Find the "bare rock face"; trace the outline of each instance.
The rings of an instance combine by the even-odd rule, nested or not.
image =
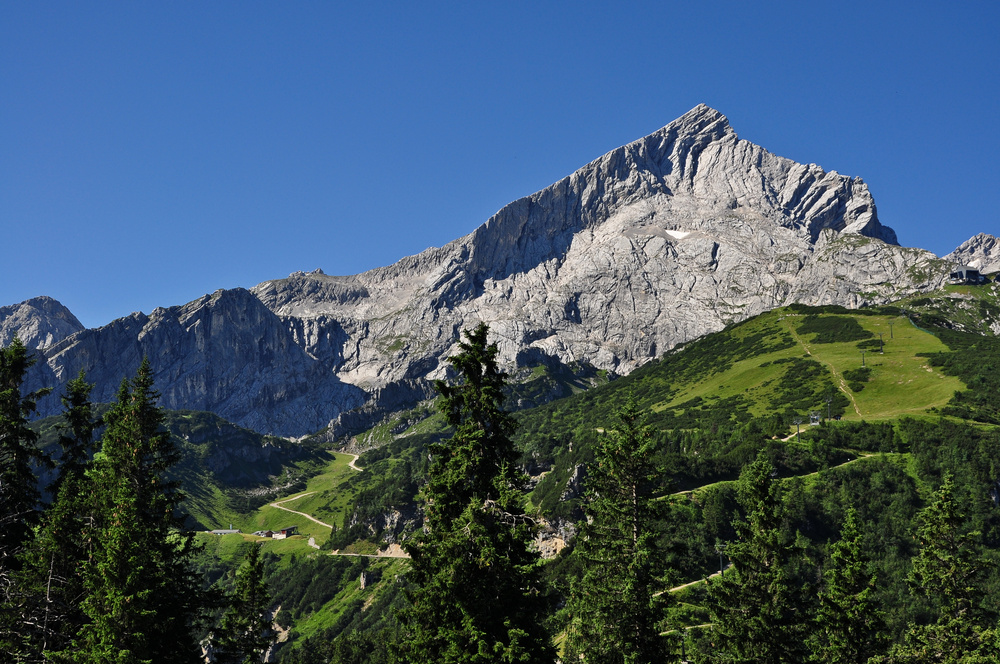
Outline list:
[[[677,344],[790,302],[855,306],[885,302],[906,293],[934,289],[948,271],[931,253],[897,246],[895,232],[879,223],[869,188],[859,179],[792,162],[738,138],[722,114],[702,105],[650,136],[613,151],[544,190],[510,204],[468,236],[376,270],[349,277],[303,274],[261,284],[252,290],[262,302],[298,330],[310,352],[320,352],[308,339],[329,339],[334,332],[345,339],[338,352],[338,375],[367,390],[405,379],[442,376],[459,331],[485,320],[509,363],[526,347],[566,361],[580,360],[624,374]]]
[[[360,406],[364,401],[364,392],[339,380],[328,363],[308,354],[297,341],[292,330],[245,289],[222,290],[179,307],[158,308],[148,316],[138,312],[101,328],[81,331],[42,351],[42,357],[31,375],[30,388],[62,384],[84,369],[88,381],[96,383],[91,399],[98,402],[113,402],[122,378],[133,375],[145,355],[150,359],[162,405],[167,408],[211,411],[239,425],[265,433],[292,434],[319,430],[342,410]],[[54,395],[40,403],[41,414],[52,414],[60,409]]]
[[[50,346],[76,332],[83,330],[84,326],[79,321],[69,310],[52,297],[43,296],[30,299],[15,305],[0,307],[0,346],[7,346],[18,335],[27,348],[42,348]]]
[[[989,234],[981,233],[969,239],[944,258],[954,264],[965,265],[976,268],[982,273],[992,273],[1000,271],[1000,239]]]
[[[510,203],[469,235],[390,265],[353,276],[328,276],[319,271],[262,283],[250,291],[222,291],[186,305],[122,319],[103,328],[78,332],[45,351],[47,377],[62,383],[82,367],[101,385],[99,398],[110,398],[121,377],[133,372],[143,354],[149,354],[166,406],[213,411],[241,425],[288,436],[309,433],[332,421],[376,418],[382,408],[399,407],[428,394],[428,379],[444,377],[460,331],[487,322],[508,366],[520,356],[549,357],[625,373],[678,344],[776,307],[795,302],[863,307],[941,286],[951,266],[927,251],[898,247],[895,232],[880,223],[872,197],[864,181],[784,159],[738,137],[722,114],[702,104],[655,133],[613,151],[542,191]]]

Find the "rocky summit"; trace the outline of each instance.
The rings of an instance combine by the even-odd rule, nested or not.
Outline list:
[[[75,333],[85,329],[73,313],[52,297],[41,296],[13,305],[0,307],[0,346],[7,346],[16,335],[28,348],[40,348],[50,346]]]
[[[782,158],[738,137],[722,113],[701,104],[653,134],[608,153],[555,184],[509,204],[467,236],[384,267],[353,276],[329,276],[318,270],[260,284],[249,291],[221,291],[182,306],[126,317],[100,329],[75,331],[45,346],[33,380],[39,385],[63,382],[84,368],[99,385],[95,397],[110,396],[121,377],[133,372],[143,354],[150,357],[166,407],[211,410],[232,421],[265,432],[296,436],[315,431],[363,404],[369,413],[402,406],[428,394],[428,379],[443,377],[460,331],[487,321],[508,366],[549,358],[625,373],[679,344],[770,309],[795,302],[859,307],[938,288],[953,264],[926,251],[898,246],[895,232],[880,223],[872,196],[863,180]],[[59,405],[53,399],[42,406],[53,411]]]
[[[944,258],[958,265],[967,265],[975,268],[983,273],[990,273],[1000,271],[1000,240],[992,235],[981,233],[965,242]]]

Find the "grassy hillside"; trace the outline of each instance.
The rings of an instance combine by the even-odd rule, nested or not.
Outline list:
[[[711,469],[702,464],[697,472],[675,464],[672,482],[681,487],[697,486],[707,480],[732,479],[759,444],[741,445],[740,439],[766,433],[765,438],[784,439],[794,432],[796,418],[808,423],[810,412],[845,421],[893,420],[902,416],[931,417],[949,408],[955,394],[967,388],[962,378],[943,363],[955,353],[938,335],[923,329],[926,319],[903,316],[897,307],[853,312],[838,307],[814,308],[796,306],[770,312],[684,346],[622,378],[584,391],[581,386],[570,396],[519,412],[517,437],[529,472],[542,477],[532,496],[533,503],[565,517],[567,509],[557,509],[575,467],[586,462],[589,446],[613,419],[613,409],[627,395],[634,395],[663,435],[665,448],[701,449],[717,461]],[[425,469],[425,445],[445,434],[443,423],[430,404],[392,417],[354,439],[373,448],[363,453],[357,464],[371,472],[337,477],[336,483],[320,478],[313,493],[296,501],[297,507],[339,528],[333,543],[340,548],[354,541],[402,537],[407,524],[399,518],[414,517],[411,507]],[[818,450],[792,441],[774,447],[775,462],[787,473],[812,472],[846,454],[835,448]],[[252,523],[266,523],[258,515]]]
[[[947,290],[906,306],[856,311],[795,306],[770,312],[685,345],[617,380],[548,368],[521,371],[522,386],[511,391],[511,407],[531,406],[516,413],[525,466],[536,480],[528,500],[555,524],[566,524],[578,518],[590,447],[613,423],[615,407],[630,395],[638,401],[658,435],[662,504],[661,545],[671,584],[704,578],[719,566],[716,544],[733,538],[732,520],[738,513],[733,483],[742,467],[764,449],[778,470],[785,498],[787,535],[820,570],[848,506],[856,506],[867,524],[866,546],[876,559],[893,630],[926,610],[906,599],[905,577],[914,548],[911,531],[914,515],[946,472],[957,477],[969,508],[969,520],[1000,550],[1000,522],[985,489],[1000,473],[1000,339],[968,332],[977,329],[974,316],[957,323],[950,315],[954,291]],[[282,610],[278,620],[290,629],[283,662],[327,662],[334,647],[370,652],[392,635],[392,607],[401,602],[399,578],[406,560],[327,555],[333,550],[368,553],[404,537],[421,522],[414,502],[427,468],[427,444],[448,435],[431,402],[395,415],[351,440],[365,448],[353,470],[346,454],[323,452],[283,466],[263,497],[235,493],[210,482],[191,496],[200,521],[244,529],[244,535],[203,536],[218,576],[238,561],[254,530],[297,525],[301,535],[282,541],[263,541],[270,558],[269,583]],[[571,545],[547,565],[553,631],[561,630],[566,617],[557,609],[576,568]],[[668,615],[670,629],[691,627],[707,621],[703,582],[679,590],[683,600]],[[809,413],[819,413],[822,424],[809,426]],[[360,589],[362,571],[372,583]],[[550,401],[555,387],[565,397]],[[962,307],[968,316],[981,305]],[[286,510],[307,514],[325,525]],[[989,315],[991,299],[981,309]]]

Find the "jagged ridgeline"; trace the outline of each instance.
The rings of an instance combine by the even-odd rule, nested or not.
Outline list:
[[[855,307],[881,304],[941,287],[958,261],[992,270],[996,251],[990,235],[974,238],[945,260],[926,251],[898,246],[896,233],[880,222],[871,193],[863,180],[785,159],[739,137],[723,114],[702,104],[656,132],[606,154],[547,188],[508,204],[473,232],[448,244],[358,275],[334,276],[315,271],[267,281],[249,289],[221,290],[184,304],[131,315],[87,331],[64,306],[43,297],[0,309],[0,339],[7,340],[16,329],[44,356],[29,376],[30,387],[57,386],[83,369],[95,384],[95,400],[112,401],[120,378],[133,372],[144,355],[150,358],[165,408],[209,411],[239,425],[265,433],[303,437],[329,426],[334,437],[370,427],[388,412],[410,407],[431,395],[432,380],[444,377],[458,332],[487,320],[508,367],[541,355],[568,366],[577,363],[624,375],[677,345],[780,306],[796,303]],[[43,415],[59,412],[57,397],[39,403]]]

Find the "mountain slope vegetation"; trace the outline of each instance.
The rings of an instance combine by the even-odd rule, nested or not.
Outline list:
[[[566,372],[555,365],[522,371],[506,400],[518,423],[515,440],[532,481],[527,500],[545,526],[538,545],[547,554],[544,589],[550,605],[547,629],[559,635],[571,624],[565,600],[580,569],[571,538],[582,515],[593,446],[614,427],[614,409],[633,399],[653,435],[657,473],[650,488],[664,506],[656,526],[659,577],[674,597],[660,624],[671,653],[712,651],[713,580],[701,581],[729,563],[725,550],[741,531],[733,525],[749,513],[736,490],[741,471],[756,460],[771,466],[780,524],[773,534],[789,552],[782,564],[785,581],[805,590],[798,598],[803,616],[814,613],[848,510],[855,510],[858,553],[878,582],[870,592],[884,614],[885,644],[901,643],[910,626],[934,623],[936,606],[908,586],[912,562],[920,551],[913,537],[919,516],[947,478],[961,510],[960,531],[971,534],[984,563],[977,611],[994,616],[1000,584],[1000,394],[1000,340],[966,318],[960,325],[949,318],[955,300],[952,289],[888,306],[856,310],[795,305],[765,313],[674,349],[623,377]],[[407,561],[383,556],[422,524],[417,496],[426,476],[431,446],[451,435],[443,418],[429,402],[389,416],[375,427],[336,444],[359,454],[353,469],[347,454],[329,452],[323,436],[297,443],[260,439],[236,445],[232,426],[205,413],[169,412],[168,424],[186,457],[176,474],[184,479],[190,510],[203,528],[238,527],[244,534],[198,537],[207,546],[200,559],[206,579],[230,579],[246,545],[264,542],[270,591],[281,605],[276,622],[288,629],[277,655],[285,662],[394,661],[390,645],[400,629],[394,615],[402,607]],[[232,452],[234,448],[275,448],[269,464],[259,465]],[[285,540],[262,539],[249,532],[297,524],[300,533]],[[984,295],[982,311],[989,313],[994,290],[969,290],[962,302]],[[43,442],[56,423],[42,420]]]

